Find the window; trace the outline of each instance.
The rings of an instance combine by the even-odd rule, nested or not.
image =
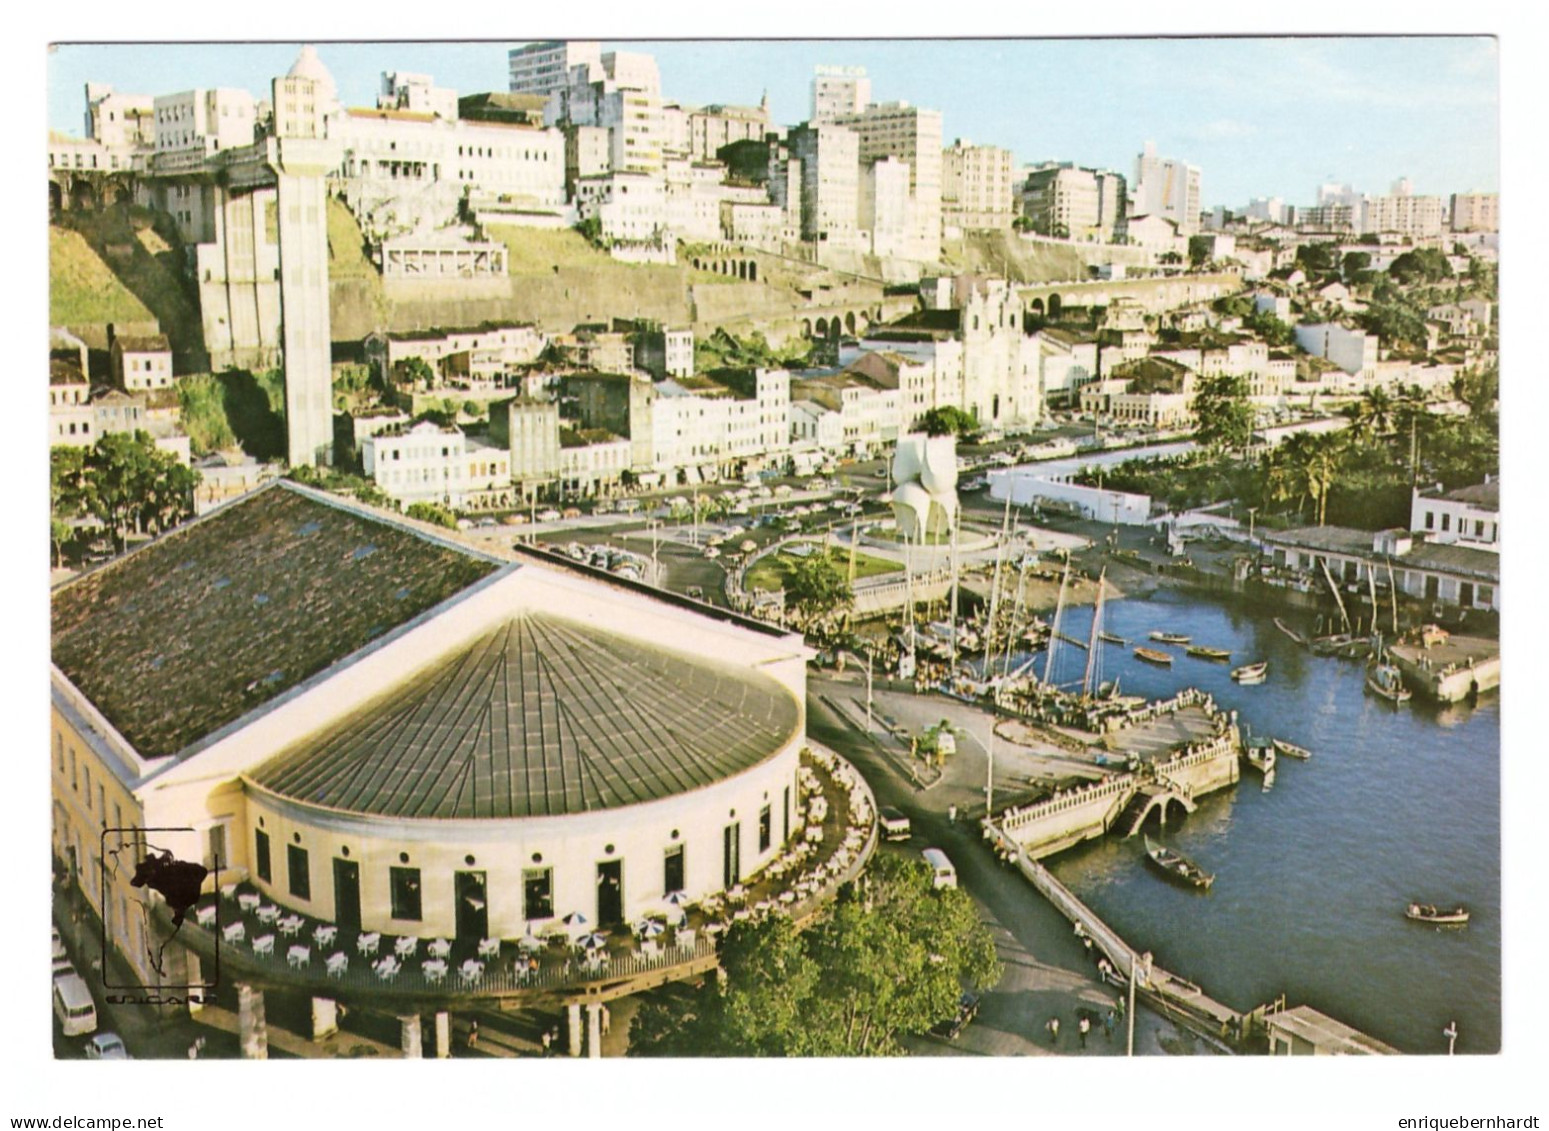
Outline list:
[[[224,867],[227,858],[226,845],[226,826],[222,824],[217,824],[210,827],[208,831],[208,854],[206,864],[211,870]]]
[[[70,772],[72,789],[78,791],[77,770],[77,761],[75,749],[70,748]]]
[[[759,849],[760,853],[768,851],[771,845],[772,837],[772,828],[771,809],[769,805],[764,805],[760,812],[759,819]]]
[[[664,894],[683,891],[685,887],[685,850],[682,844],[671,846],[666,852],[664,862]]]
[[[1476,538],[1483,538],[1485,530],[1485,524],[1483,520],[1475,520],[1474,527],[1474,534]]]
[[[299,899],[310,900],[310,884],[308,852],[295,844],[287,845],[287,856],[289,888],[291,894]]]
[[[61,733],[56,731],[55,738],[55,750],[59,772],[62,774],[65,770],[65,759],[63,737]]]
[[[392,913],[394,919],[419,921],[422,917],[422,909],[420,875],[420,869],[405,867],[391,867],[390,878]]]
[[[529,920],[549,918],[553,916],[552,881],[552,869],[548,868],[524,869],[523,876],[523,917]]]
[[[1481,585],[1477,587],[1476,600],[1476,605],[1482,607],[1487,607],[1493,604],[1493,587]]]
[[[1450,514],[1443,512],[1441,516],[1441,531],[1446,532],[1450,530]]]
[[[255,833],[255,868],[259,879],[267,883],[272,881],[272,874],[270,852],[270,842],[268,834],[258,829]]]

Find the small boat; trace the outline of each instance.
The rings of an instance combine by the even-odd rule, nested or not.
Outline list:
[[[1158,631],[1152,631],[1149,635],[1150,639],[1158,642],[1177,645],[1188,645],[1192,638],[1188,635]]]
[[[1055,632],[1051,634],[1062,642],[1073,645],[1083,650],[1087,650],[1089,646],[1087,641],[1084,641],[1061,632]]]
[[[1136,657],[1151,663],[1170,667],[1173,661],[1173,656],[1168,653],[1144,647],[1137,647],[1132,651]]]
[[[1281,739],[1274,739],[1272,744],[1275,750],[1286,756],[1300,760],[1311,760],[1312,752],[1305,748]]]
[[[1146,858],[1167,876],[1203,890],[1209,889],[1215,877],[1205,871],[1184,855],[1153,841],[1149,836],[1144,836]]]
[[[1244,750],[1244,758],[1251,767],[1268,777],[1273,774],[1277,760],[1275,747],[1269,740],[1253,738],[1248,740]]]
[[[1267,677],[1268,662],[1264,661],[1245,665],[1232,670],[1231,677],[1236,682],[1247,685],[1259,684],[1264,682]]]
[[[1307,637],[1288,626],[1281,618],[1274,618],[1274,624],[1279,630],[1298,644],[1303,646],[1307,646],[1309,642]]]
[[[1439,908],[1433,905],[1410,902],[1405,913],[1407,918],[1416,921],[1444,925],[1461,925],[1469,922],[1470,914],[1462,905],[1451,909]]]
[[[1186,648],[1186,654],[1193,657],[1216,661],[1225,661],[1230,659],[1231,651],[1199,645],[1191,645]]]
[[[1400,669],[1388,664],[1380,664],[1373,667],[1368,673],[1365,681],[1367,689],[1390,702],[1397,704],[1408,701],[1412,696],[1412,691],[1403,684]]]
[[[1128,646],[1129,640],[1108,632],[1099,632],[1099,639],[1104,642],[1124,646]]]

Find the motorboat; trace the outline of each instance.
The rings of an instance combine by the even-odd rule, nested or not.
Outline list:
[[[1215,661],[1226,661],[1230,659],[1231,651],[1200,645],[1191,645],[1186,648],[1186,654],[1193,657]]]
[[[1401,672],[1396,666],[1389,664],[1377,664],[1368,671],[1365,682],[1367,690],[1392,703],[1397,704],[1405,702],[1412,698],[1412,691],[1403,684]]]
[[[1267,777],[1274,772],[1277,760],[1275,745],[1269,740],[1252,738],[1248,740],[1244,750],[1244,757],[1250,766]]]
[[[1231,678],[1240,684],[1251,685],[1263,683],[1267,677],[1268,662],[1264,661],[1241,666],[1232,670]]]
[[[1176,645],[1188,645],[1191,641],[1191,636],[1184,634],[1173,633],[1161,631],[1153,631],[1148,634],[1150,639],[1157,642]]]
[[[1469,922],[1470,914],[1462,905],[1450,909],[1438,907],[1434,905],[1411,902],[1406,909],[1406,917],[1412,920],[1440,925],[1462,925]]]
[[[1132,651],[1137,658],[1155,664],[1169,666],[1173,663],[1173,656],[1168,653],[1144,647],[1137,647]]]

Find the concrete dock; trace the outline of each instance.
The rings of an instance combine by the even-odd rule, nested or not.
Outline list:
[[[1433,640],[1428,646],[1419,642],[1397,643],[1387,646],[1388,653],[1401,672],[1405,683],[1418,693],[1441,703],[1459,702],[1477,694],[1499,688],[1501,680],[1500,642],[1488,638],[1451,635],[1441,640]]]

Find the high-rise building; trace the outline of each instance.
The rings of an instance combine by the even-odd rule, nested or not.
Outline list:
[[[842,116],[860,113],[870,104],[870,81],[864,67],[834,66],[816,66],[812,87],[812,109],[811,120],[816,123],[830,121]]]
[[[940,256],[942,178],[942,117],[940,111],[918,108],[903,101],[872,105],[859,113],[839,117],[836,123],[853,131],[858,140],[859,160],[863,166],[885,157],[895,157],[909,164],[911,198],[914,216],[910,257],[924,261],[934,261]]]
[[[610,131],[610,171],[654,174],[662,171],[665,128],[659,73],[653,56],[638,53],[610,52],[602,55],[599,63],[579,65],[571,69],[568,84],[551,92],[545,111],[545,125],[599,126]]]
[[[1443,229],[1443,211],[1441,199],[1435,196],[1418,196],[1403,194],[1385,196],[1366,197],[1360,210],[1359,232],[1376,233],[1390,232],[1413,238],[1439,237]]]
[[[1494,232],[1499,230],[1499,194],[1471,193],[1453,194],[1451,198],[1450,227],[1453,232]]]
[[[1137,158],[1132,214],[1137,215],[1154,215],[1176,223],[1179,235],[1192,235],[1199,230],[1201,205],[1201,175],[1198,167],[1174,159],[1157,157],[1154,143],[1148,141]]]
[[[576,66],[589,65],[601,68],[600,45],[595,42],[548,41],[530,44],[509,51],[509,90],[514,93],[539,94],[546,95],[570,85],[570,71]]]
[[[1015,202],[1011,152],[994,146],[976,146],[965,140],[959,139],[942,154],[942,206],[944,223],[968,230],[1008,228],[1014,216]]]
[[[813,122],[794,127],[788,135],[790,163],[800,165],[800,219],[802,240],[815,242],[838,242],[853,239],[857,229],[859,184],[859,138],[850,129],[834,124]]]
[[[1022,213],[1031,221],[1034,231],[1049,236],[1083,241],[1110,242],[1124,232],[1126,189],[1124,178],[1116,173],[1076,167],[1070,162],[1033,168],[1021,188]]]
[[[894,157],[886,157],[865,166],[859,179],[859,227],[870,234],[872,253],[880,257],[906,256],[910,247],[912,212],[910,200],[908,164]]]

